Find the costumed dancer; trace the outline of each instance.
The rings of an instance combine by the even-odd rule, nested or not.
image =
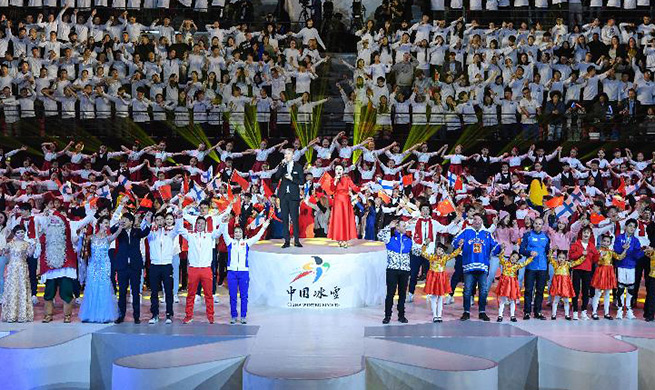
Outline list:
[[[34,311],[31,299],[31,292],[27,257],[33,253],[35,248],[35,243],[27,237],[26,230],[22,223],[14,227],[12,231],[13,238],[0,253],[8,258],[4,290],[2,297],[2,321],[7,322],[30,322],[34,320]]]
[[[503,322],[505,304],[509,303],[510,307],[510,322],[518,322],[515,315],[516,303],[520,299],[521,291],[518,279],[518,271],[530,264],[537,254],[536,252],[532,252],[531,256],[521,262],[519,261],[521,257],[517,251],[513,251],[507,260],[504,255],[505,249],[505,247],[498,256],[499,262],[502,268],[502,272],[496,287],[496,293],[499,298],[499,309],[497,322]]]
[[[591,285],[595,290],[595,294],[592,300],[592,320],[599,320],[597,312],[601,296],[604,296],[604,318],[611,321],[613,318],[610,313],[610,297],[611,291],[617,287],[617,280],[613,264],[613,260],[622,260],[625,256],[625,249],[620,255],[611,249],[612,236],[603,236],[601,240],[600,256],[598,261],[597,266],[591,281]]]
[[[549,263],[554,269],[554,274],[550,294],[553,296],[551,320],[556,320],[556,315],[558,306],[561,299],[564,303],[565,319],[570,321],[572,319],[569,312],[570,306],[570,298],[574,297],[575,293],[571,279],[571,268],[582,264],[586,258],[585,254],[573,262],[569,262],[567,251],[558,250],[560,251],[552,250],[549,256]]]
[[[446,247],[442,244],[437,244],[434,254],[429,254],[427,248],[432,239],[429,239],[423,243],[421,255],[429,261],[430,266],[428,271],[424,290],[430,303],[433,315],[433,323],[442,323],[442,314],[444,297],[451,292],[450,279],[445,269],[447,262],[453,259],[461,254],[461,249],[464,241],[460,241],[459,247],[449,254],[446,254]]]

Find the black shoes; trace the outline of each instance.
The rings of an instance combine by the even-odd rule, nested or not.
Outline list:
[[[402,316],[403,317],[399,317],[398,320],[399,322],[404,324],[408,323],[408,319],[407,321],[406,317]]]
[[[510,319],[511,322],[517,322],[517,321],[516,317],[512,316]]]
[[[488,322],[490,321],[490,319],[486,314],[486,313],[482,312],[484,313],[479,313],[479,319],[483,321]]]
[[[390,320],[390,317],[384,317],[384,319],[382,321],[383,324],[389,324]]]
[[[290,247],[290,243],[289,242],[285,242],[282,246],[281,248],[288,248]]]
[[[596,321],[599,320],[599,316],[595,313],[592,314],[592,319]]]
[[[551,316],[551,320],[556,320],[556,316]]]
[[[443,322],[441,317],[433,317],[433,323],[441,323]]]
[[[139,318],[135,318],[134,321],[135,324],[140,324],[141,322]]]
[[[570,321],[572,321],[572,317],[570,315],[566,315],[568,316],[565,316],[565,320]]]
[[[645,317],[645,321],[648,322],[653,322],[655,318],[653,317]]]
[[[122,324],[120,323],[124,322],[124,317],[120,317],[113,322],[116,324]]]
[[[530,320],[530,315],[529,313],[525,313],[523,317],[523,320]]]
[[[497,321],[495,322],[501,323],[499,322],[503,322],[503,318],[502,316],[498,316],[497,319]]]
[[[613,320],[613,317],[611,315],[607,314],[605,316],[604,314],[604,319],[609,320]]]
[[[294,247],[298,247],[301,248],[304,246],[299,242],[295,242],[294,245]]]
[[[466,321],[470,319],[470,313],[466,312],[464,312],[460,318],[460,321]]]
[[[535,315],[535,318],[541,320],[546,320],[546,318],[543,314],[539,313]]]

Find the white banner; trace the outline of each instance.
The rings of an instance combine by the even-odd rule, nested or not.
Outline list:
[[[354,254],[326,255],[314,256],[310,255],[261,252],[251,250],[249,254],[250,283],[249,290],[249,301],[255,304],[277,307],[302,308],[348,308],[379,305],[383,303],[386,293],[386,250],[377,250],[365,253]]]

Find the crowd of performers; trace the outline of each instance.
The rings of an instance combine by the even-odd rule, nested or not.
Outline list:
[[[552,306],[550,317],[556,319],[562,301],[566,320],[598,320],[601,300],[604,319],[634,319],[640,287],[645,280],[644,320],[652,322],[655,311],[655,255],[650,243],[655,237],[651,198],[655,192],[655,157],[627,149],[603,150],[581,161],[576,148],[547,151],[535,145],[492,157],[485,146],[466,156],[460,145],[433,148],[421,143],[403,151],[397,142],[379,148],[372,138],[354,146],[342,132],[333,138],[318,138],[303,147],[299,140],[271,145],[264,139],[258,149],[234,151],[234,141],[222,140],[215,145],[198,144],[197,149],[169,152],[165,141],[147,146],[136,144],[111,152],[104,144],[95,152],[87,152],[83,143],[42,144],[42,157],[37,158],[26,148],[0,151],[0,259],[3,322],[33,321],[39,278],[45,285],[43,322],[53,321],[56,294],[64,301],[64,322],[72,322],[73,306],[80,303],[79,319],[86,322],[123,322],[126,314],[129,288],[134,321],[140,323],[141,292],[146,284],[151,292],[151,324],[160,322],[159,303],[165,302],[165,323],[172,323],[179,290],[187,290],[184,324],[193,321],[193,307],[203,291],[208,322],[213,323],[217,287],[227,282],[230,304],[230,323],[246,323],[248,300],[248,248],[262,238],[284,238],[288,247],[292,229],[296,246],[302,238],[328,237],[345,249],[354,239],[381,240],[387,245],[387,293],[384,323],[390,322],[396,292],[399,322],[407,322],[404,304],[414,302],[418,280],[425,280],[424,291],[433,311],[433,322],[442,322],[444,305],[453,304],[455,286],[464,281],[463,320],[469,319],[476,292],[480,320],[490,321],[486,311],[487,294],[496,293],[499,303],[497,321],[503,321],[507,305],[511,321],[517,321],[516,308],[523,296],[523,319],[543,318],[545,292]],[[277,185],[292,173],[298,188],[299,216],[281,206],[277,195],[288,196],[288,187]],[[296,180],[296,166],[305,171]],[[454,260],[453,274],[447,264]]]

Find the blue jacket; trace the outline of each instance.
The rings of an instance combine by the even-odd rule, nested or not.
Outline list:
[[[532,252],[536,252],[537,256],[533,260],[525,269],[542,271],[548,269],[548,257],[550,241],[546,233],[544,232],[536,233],[532,230],[525,233],[522,238],[519,253],[524,256],[530,257]]]
[[[632,236],[630,240],[630,246],[627,251],[624,259],[616,262],[617,267],[629,269],[634,269],[638,260],[644,256],[644,254],[639,241],[636,236]],[[625,233],[618,235],[615,240],[614,245],[614,251],[619,254],[624,252],[623,246],[626,242],[626,237]]]
[[[488,272],[490,259],[491,256],[499,254],[501,250],[501,246],[494,240],[491,233],[485,230],[476,231],[474,228],[469,227],[456,236],[452,243],[455,247],[459,246],[460,241],[464,242],[461,255],[462,261],[463,273],[478,271]]]
[[[378,233],[378,238],[386,244],[387,254],[387,269],[406,271],[410,271],[410,254],[413,242],[411,238],[406,234],[402,234],[394,229],[392,234],[390,227],[386,227]]]
[[[114,257],[113,259],[114,267],[118,272],[130,268],[140,270],[143,268],[143,261],[141,253],[141,240],[149,235],[150,231],[150,227],[149,226],[144,229],[141,229],[133,227],[130,232],[130,235],[124,230],[119,234],[116,240],[116,247]],[[118,228],[117,225],[111,228],[112,235]]]

